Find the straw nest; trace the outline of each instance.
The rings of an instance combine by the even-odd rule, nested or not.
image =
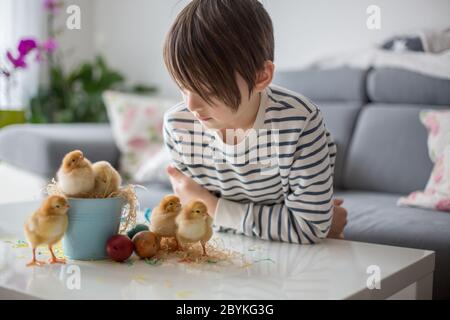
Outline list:
[[[203,255],[203,251],[201,246],[199,243],[191,244],[185,244],[182,251],[175,251],[176,245],[174,239],[168,238],[163,238],[160,249],[154,258],[159,261],[163,261],[173,259],[177,259],[179,263],[198,264],[242,265],[247,262],[243,254],[226,247],[221,238],[214,236],[206,245],[207,256]]]

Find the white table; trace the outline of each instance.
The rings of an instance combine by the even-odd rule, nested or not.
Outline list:
[[[0,298],[78,299],[342,299],[431,298],[435,252],[347,241],[327,240],[320,244],[308,246],[265,241],[234,235],[217,234],[229,248],[244,254],[249,264],[222,265],[221,263],[196,265],[181,263],[176,260],[168,260],[157,266],[150,265],[135,258],[134,263],[121,264],[108,261],[90,262],[70,261],[65,265],[50,265],[32,268],[24,267],[31,256],[31,250],[14,242],[24,238],[22,226],[26,216],[38,206],[38,202],[0,204]],[[367,281],[378,271],[380,276],[380,289],[368,289]]]

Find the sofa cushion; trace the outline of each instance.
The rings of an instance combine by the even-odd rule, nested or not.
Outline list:
[[[383,68],[373,70],[369,73],[367,83],[367,89],[370,100],[375,102],[394,103],[428,104],[429,105],[445,105],[450,106],[450,80],[435,78],[431,77],[407,70],[387,68]]]
[[[432,163],[428,157],[427,142],[427,131],[421,123],[419,118],[420,110],[437,108],[433,106],[408,105],[369,104],[360,113],[347,155],[345,164],[343,184],[346,189],[354,189],[407,194],[413,191],[423,189],[426,184],[432,170]]]
[[[337,102],[342,101],[367,101],[366,90],[366,70],[350,68],[341,68],[322,70],[311,69],[294,71],[280,71],[275,74],[274,83],[293,91],[300,93],[314,101],[333,101]]]
[[[396,202],[400,195],[394,194],[354,191],[336,191],[335,196],[345,199],[343,205],[348,211],[348,223],[344,231],[345,238],[349,240],[405,247],[432,250],[436,252],[436,264],[434,278],[434,298],[443,299],[450,299],[450,250],[450,214],[443,212],[414,208],[397,207]]]
[[[14,125],[6,127],[0,130],[0,159],[27,171],[47,178],[54,177],[64,155],[71,150],[78,149],[82,150],[91,161],[107,160],[117,167],[117,163],[119,152],[112,136],[111,130],[108,124],[42,124],[44,125],[28,124],[22,125]]]
[[[318,105],[324,116],[326,126],[337,146],[337,153],[335,166],[334,187],[343,188],[343,172],[345,159],[350,142],[356,119],[361,108],[361,103],[342,102],[340,103],[325,102],[317,104]]]

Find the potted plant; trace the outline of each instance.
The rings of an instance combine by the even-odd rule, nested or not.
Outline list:
[[[124,85],[125,79],[123,75],[117,71],[110,68],[102,57],[98,56],[91,62],[84,62],[72,70],[65,70],[63,65],[64,53],[58,45],[59,39],[65,27],[57,26],[56,16],[63,11],[64,5],[63,0],[43,0],[43,7],[47,15],[47,40],[40,43],[35,38],[25,38],[20,40],[16,52],[6,51],[6,66],[0,65],[0,80],[6,84],[4,86],[6,105],[3,109],[0,101],[0,128],[9,124],[26,122],[37,123],[103,122],[108,122],[105,106],[102,99],[102,93],[107,90],[118,90],[146,94],[151,94],[157,91],[156,87],[141,85],[130,87]],[[11,96],[11,89],[14,83],[16,73],[23,69],[27,69],[29,62],[34,57],[35,62],[45,62],[48,81],[40,86],[37,93],[29,102],[28,108],[18,109],[12,107]]]

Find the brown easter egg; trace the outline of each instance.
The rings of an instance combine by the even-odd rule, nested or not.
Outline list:
[[[152,232],[148,231],[141,231],[134,236],[132,240],[134,244],[136,254],[141,258],[145,259],[146,258],[151,258],[156,254],[159,249],[159,242],[156,235]]]

